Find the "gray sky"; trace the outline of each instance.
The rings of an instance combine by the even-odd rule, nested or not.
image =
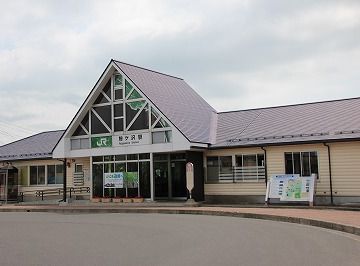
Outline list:
[[[354,97],[360,96],[359,90],[360,78],[360,1],[292,1],[288,0],[278,1],[236,1],[232,0],[212,1],[74,1],[34,1],[0,0],[0,145],[40,131],[65,129],[105,68],[111,58],[184,78],[188,83],[218,111],[234,110]]]

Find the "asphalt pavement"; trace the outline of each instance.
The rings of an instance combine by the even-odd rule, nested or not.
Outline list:
[[[360,257],[360,236],[311,226],[280,222],[233,217],[174,214],[98,213],[75,214],[11,212],[0,213],[0,266],[15,265],[131,265],[268,265],[328,265],[359,265]]]

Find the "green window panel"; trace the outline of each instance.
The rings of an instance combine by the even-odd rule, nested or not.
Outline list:
[[[120,74],[116,74],[114,80],[114,85],[117,86],[122,86],[123,84],[122,75]]]
[[[142,97],[137,90],[133,90],[133,92],[129,95],[128,99],[138,99],[142,98]]]
[[[126,79],[125,82],[125,96],[127,97],[131,91],[133,87],[132,86]]]

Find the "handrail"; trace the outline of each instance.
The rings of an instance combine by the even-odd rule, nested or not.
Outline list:
[[[37,197],[41,197],[41,200],[44,200],[44,196],[55,195],[61,195],[63,192],[63,188],[53,188],[51,189],[36,190],[35,192],[35,196]],[[66,192],[69,192],[69,197],[72,198],[72,194],[90,193],[90,187],[67,187]]]
[[[231,173],[228,169],[228,171],[221,172],[220,170],[219,177],[219,182],[234,182],[232,183],[242,182],[261,181],[265,180],[265,167],[263,166],[252,166],[248,167],[231,167]]]

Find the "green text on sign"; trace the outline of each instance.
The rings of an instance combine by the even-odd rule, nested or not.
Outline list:
[[[112,147],[112,137],[110,136],[105,136],[103,137],[92,137],[91,140],[91,147],[94,148],[108,147]]]

